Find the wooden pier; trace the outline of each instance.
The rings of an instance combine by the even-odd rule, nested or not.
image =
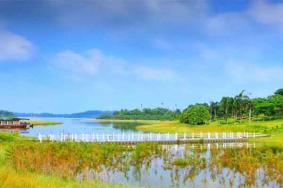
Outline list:
[[[117,133],[104,133],[96,134],[98,133],[88,134],[64,134],[62,133],[58,135],[51,134],[47,135],[38,134],[38,139],[40,142],[47,141],[58,141],[63,142],[67,141],[72,142],[82,142],[105,143],[130,144],[135,144],[143,142],[151,142],[163,144],[171,144],[194,143],[214,143],[245,142],[248,138],[265,137],[270,135],[263,134],[243,132],[223,132],[219,133],[215,132],[211,133],[205,133],[199,132],[201,133],[173,133],[175,134],[169,133]]]

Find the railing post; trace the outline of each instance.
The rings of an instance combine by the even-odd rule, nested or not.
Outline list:
[[[194,131],[192,134],[192,140],[194,140]]]
[[[178,133],[175,133],[175,139],[177,142],[178,138]]]
[[[40,141],[41,144],[42,142],[42,136],[39,132],[38,136],[38,140]]]
[[[85,141],[88,142],[89,140],[89,134],[86,134],[86,136]]]

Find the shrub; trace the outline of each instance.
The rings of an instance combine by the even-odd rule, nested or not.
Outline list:
[[[185,109],[181,116],[180,120],[182,123],[186,123],[194,125],[199,125],[204,124],[210,120],[210,115],[209,110],[207,106],[202,104],[198,104],[190,106],[186,109]]]

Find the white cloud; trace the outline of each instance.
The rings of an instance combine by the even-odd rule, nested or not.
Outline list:
[[[32,54],[34,49],[33,45],[30,41],[25,38],[21,36],[7,31],[1,30],[0,31],[0,61],[3,60],[25,60],[31,57]]]
[[[250,63],[236,62],[231,62],[233,63],[228,63],[225,67],[225,71],[228,76],[235,81],[241,83],[264,83],[273,82],[271,83],[278,82],[282,82],[283,80],[283,76],[282,78],[283,72],[283,67],[278,65],[269,65],[267,66]]]
[[[191,24],[197,23],[200,18],[204,17],[208,8],[208,4],[207,0],[197,0],[175,1],[153,0],[134,1],[130,0],[117,0],[113,1],[109,0],[99,1],[87,0],[78,3],[76,0],[62,0],[60,1],[48,1],[47,7],[57,16],[56,19],[59,23],[65,26],[77,27],[79,25],[95,26],[96,30],[98,28],[105,29],[111,32],[127,31],[131,32],[134,30],[135,32],[144,31],[159,31],[163,32],[172,28],[178,27],[184,30],[184,26],[191,26]],[[173,24],[173,26],[167,24]],[[177,29],[171,29],[175,31]]]
[[[255,2],[249,12],[249,13],[254,19],[261,23],[269,25],[274,25],[279,27],[283,29],[283,3],[273,3],[273,4],[265,2],[266,1],[260,0]]]
[[[154,47],[161,50],[165,50],[167,51],[172,50],[172,45],[167,41],[163,39],[159,38],[153,41],[153,47]]]
[[[239,32],[244,31],[248,28],[249,28],[249,21],[248,17],[245,12],[228,12],[226,13],[222,13],[214,16],[208,17],[204,20],[205,25],[204,23],[205,31],[210,35],[223,35],[238,34]]]
[[[132,64],[121,58],[115,57],[108,55],[104,54],[101,50],[97,49],[92,49],[82,53],[75,52],[71,50],[67,50],[57,53],[52,59],[52,64],[54,64],[58,67],[66,71],[68,71],[77,76],[81,76],[86,75],[95,76],[101,74],[105,75],[132,76],[135,78],[146,80],[163,81],[176,80],[177,76],[172,70],[164,68],[157,68],[145,65],[138,64]]]
[[[175,79],[179,77],[171,70],[169,69],[160,68],[156,68],[144,66],[139,66],[141,67],[136,67],[133,72],[137,77],[146,80],[164,81],[168,81],[177,80]]]
[[[98,50],[94,49],[89,51],[82,55],[77,53],[70,50],[68,50],[58,53],[55,57],[55,63],[62,68],[63,68],[70,71],[79,73],[81,72],[91,74],[95,74],[98,72],[99,66],[101,66],[103,59],[103,54]]]

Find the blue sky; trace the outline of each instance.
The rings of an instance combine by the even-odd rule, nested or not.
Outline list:
[[[20,112],[48,112],[63,113],[76,112],[93,109],[112,110],[123,108],[139,108],[141,103],[145,107],[157,107],[164,103],[163,107],[174,108],[183,108],[192,103],[218,100],[223,96],[235,95],[244,89],[250,93],[252,97],[258,97],[270,95],[275,90],[283,86],[283,1],[251,0],[236,0],[232,1],[222,0],[188,0],[184,1],[174,0],[86,0],[82,1],[76,0],[41,0],[15,1],[4,0],[0,2],[0,82],[1,86],[0,99],[0,108]]]

